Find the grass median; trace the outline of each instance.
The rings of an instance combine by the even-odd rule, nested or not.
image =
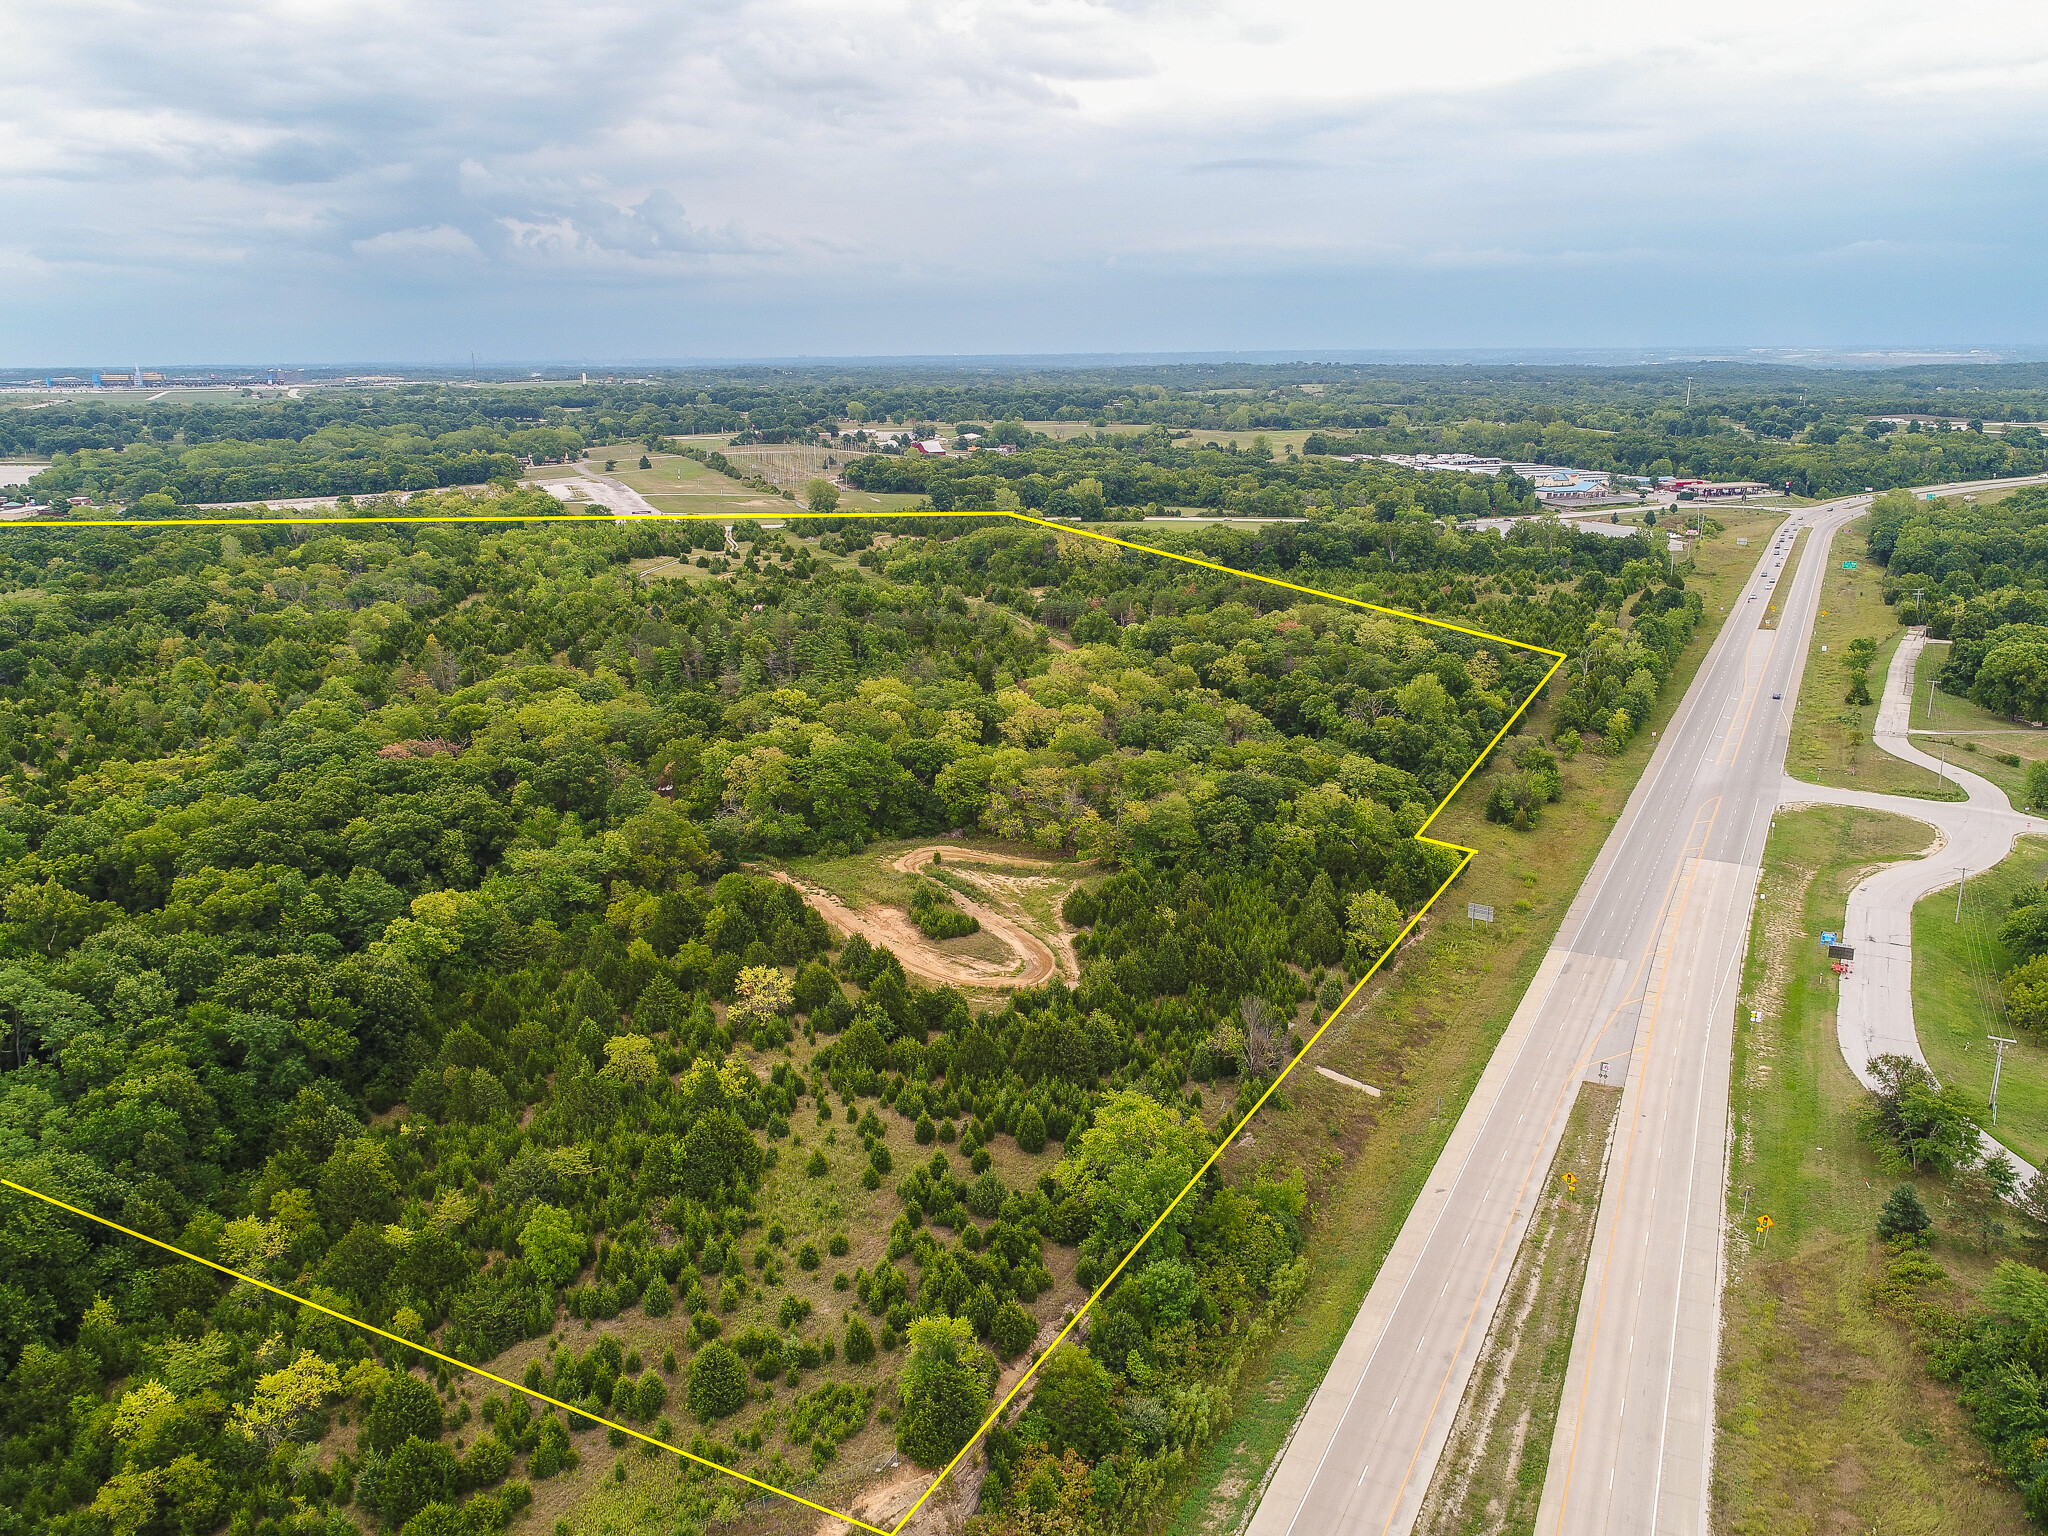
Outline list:
[[[1895,611],[1884,603],[1879,573],[1867,554],[1867,520],[1859,518],[1836,533],[1822,574],[1818,614],[1802,677],[1787,759],[1787,773],[1808,783],[1941,800],[1966,798],[1951,782],[1939,782],[1933,773],[1899,759],[1874,745],[1872,733],[1889,663],[1904,633]],[[1870,704],[1847,703],[1853,680],[1849,660],[1851,642],[1861,639],[1873,642],[1877,649],[1865,675]]]
[[[1924,1356],[1906,1327],[1871,1304],[1865,1285],[1883,1261],[1873,1223],[1895,1179],[1884,1177],[1856,1125],[1864,1095],[1842,1059],[1835,1031],[1836,981],[1814,936],[1841,923],[1849,890],[1874,866],[1919,853],[1931,839],[1925,824],[1877,812],[1822,806],[1779,815],[1770,838],[1745,973],[1732,1080],[1731,1233],[1717,1406],[1719,1426],[1713,1484],[1714,1528],[1738,1536],[1837,1531],[1909,1536],[1965,1531],[1975,1536],[2018,1536],[2029,1529],[2016,1489],[1989,1464],[1949,1391],[1928,1376]],[[1984,1284],[1992,1258],[1943,1239],[1937,1256],[1965,1295]],[[1757,1216],[1774,1220],[1767,1249],[1751,1246]],[[1920,1192],[1931,1208],[1941,1208],[1939,1181],[1927,1179]]]
[[[1516,1260],[1414,1528],[1420,1536],[1461,1536],[1482,1531],[1507,1536],[1529,1536],[1535,1529],[1622,1092],[1621,1087],[1582,1084]]]
[[[1287,1085],[1290,1109],[1263,1114],[1229,1156],[1309,1169],[1315,1221],[1308,1244],[1310,1282],[1302,1302],[1271,1343],[1246,1361],[1236,1382],[1233,1416],[1212,1446],[1193,1465],[1166,1528],[1178,1536],[1224,1536],[1243,1529],[1287,1440],[1340,1345],[1438,1155],[1625,802],[1781,514],[1727,517],[1722,534],[1697,548],[1686,581],[1703,594],[1706,619],[1674,671],[1648,729],[1618,758],[1584,754],[1564,765],[1565,795],[1525,834],[1483,820],[1488,780],[1480,774],[1434,823],[1431,833],[1481,851],[1402,959],[1336,1024]],[[1312,1072],[1319,1063],[1384,1090],[1377,1101]],[[1462,915],[1467,900],[1494,905],[1501,921],[1490,927],[1470,928]],[[1547,736],[1553,727],[1547,702],[1531,710],[1529,733]]]

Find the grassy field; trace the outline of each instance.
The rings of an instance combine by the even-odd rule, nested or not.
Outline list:
[[[1535,1528],[1622,1089],[1584,1083],[1571,1113],[1529,1227],[1414,1529],[1429,1536],[1463,1536],[1478,1530],[1508,1536],[1529,1536]]]
[[[1226,1536],[1239,1530],[1255,1506],[1269,1470],[1334,1355],[1458,1116],[1656,743],[1646,731],[1618,758],[1582,755],[1563,767],[1565,795],[1528,833],[1511,832],[1481,816],[1490,783],[1479,774],[1434,824],[1431,834],[1479,849],[1457,889],[1390,970],[1386,968],[1305,1059],[1382,1088],[1377,1101],[1304,1070],[1287,1079],[1285,1110],[1268,1109],[1226,1157],[1233,1176],[1260,1160],[1308,1169],[1313,1202],[1309,1286],[1303,1301],[1269,1348],[1247,1363],[1237,1385],[1235,1416],[1194,1468],[1166,1526],[1176,1536]],[[1732,518],[1725,533],[1700,545],[1687,583],[1702,591],[1709,620],[1680,660],[1651,725],[1661,732],[1703,659],[1731,593],[1740,589],[1778,517]],[[1494,904],[1503,921],[1474,930],[1459,915],[1466,900]],[[1540,704],[1527,722],[1530,733],[1548,735],[1550,712]]]
[[[1928,839],[1923,825],[1882,814],[1829,806],[1781,814],[1766,848],[1760,919],[1752,931],[1733,1066],[1730,1219],[1734,1230],[1725,1296],[1714,1491],[1714,1527],[1733,1536],[1781,1536],[1793,1532],[1878,1532],[1901,1536],[1967,1531],[1973,1536],[2017,1536],[2028,1529],[2017,1492],[1985,1462],[1949,1391],[1930,1379],[1921,1353],[1904,1326],[1870,1306],[1865,1286],[1883,1258],[1874,1236],[1875,1214],[1891,1185],[1855,1128],[1862,1093],[1842,1060],[1835,1033],[1835,981],[1811,935],[1840,925],[1849,888],[1873,865],[1918,853]],[[1969,1248],[1938,1240],[1937,1255],[1966,1295],[1982,1285],[1992,1259]],[[1774,1218],[1768,1249],[1757,1251],[1747,1237],[1760,1213]],[[1941,1191],[1927,1179],[1921,1196],[1940,1211]]]
[[[1943,1082],[1959,1084],[1988,1106],[1995,1054],[1985,1038],[1994,1034],[2018,1040],[2008,1051],[2001,1078],[1999,1124],[1991,1128],[1987,1109],[1980,1122],[2021,1158],[2039,1167],[2048,1161],[2048,1044],[2006,1025],[1998,977],[2015,962],[1996,936],[2016,892],[2037,888],[2048,875],[2048,838],[2022,838],[2011,855],[1993,869],[1970,875],[1962,893],[1960,922],[1955,891],[1934,892],[1916,904],[1913,915],[1913,1005],[1917,1032],[1928,1063]]]
[[[1912,715],[1915,746],[1933,755],[1945,754],[1948,760],[1993,782],[2004,791],[2014,808],[2027,808],[2026,775],[2030,763],[2048,758],[2048,732],[1984,709],[1964,697],[1928,689],[1925,678],[1929,669],[1938,672],[1948,659],[1945,649],[1923,653]]]
[[[858,1367],[841,1358],[821,1372],[806,1371],[799,1386],[773,1381],[738,1413],[700,1432],[683,1406],[690,1354],[686,1339],[691,1311],[714,1308],[727,1342],[752,1328],[776,1333],[786,1297],[808,1304],[810,1314],[796,1329],[806,1340],[839,1342],[848,1315],[859,1315],[880,1339],[884,1320],[864,1310],[845,1278],[885,1262],[890,1224],[902,1207],[893,1186],[905,1172],[942,1151],[959,1173],[969,1166],[950,1130],[968,1126],[973,1112],[950,1090],[867,1109],[879,1117],[896,1167],[875,1191],[861,1187],[867,1152],[837,1105],[828,1119],[801,1115],[773,1148],[755,1208],[762,1224],[746,1233],[723,1273],[699,1276],[703,1296],[687,1294],[694,1271],[686,1270],[674,1313],[656,1320],[631,1303],[613,1319],[594,1323],[566,1317],[553,1337],[583,1354],[607,1334],[651,1370],[659,1370],[665,1349],[674,1351],[679,1369],[666,1373],[672,1438],[722,1463],[832,1507],[845,1509],[889,1479],[880,1475],[894,1458],[893,1379],[903,1360],[900,1342]],[[603,1430],[574,1434],[579,1467],[534,1485],[533,1531],[552,1530],[558,1518],[587,1536],[666,1536],[677,1528],[676,1493],[713,1476],[667,1455],[609,1442]],[[873,1412],[822,1468],[788,1436],[793,1397],[828,1380],[874,1390]],[[1052,1284],[1030,1306],[1046,1341],[1054,1324],[1088,1295],[1073,1277],[1078,1250],[1047,1242],[1041,1257]],[[815,1530],[818,1517],[796,1505],[755,1495],[735,1483],[727,1520],[746,1510],[746,1530],[777,1536]],[[1031,1155],[1000,1134],[986,1144],[993,1170],[1011,1190],[1030,1186],[1059,1161],[1060,1143]],[[531,1360],[546,1358],[549,1338],[519,1344],[488,1364],[495,1373],[517,1381]],[[916,1108],[947,1124],[939,1145],[918,1146],[913,1135]],[[781,1052],[760,1053],[741,1043],[734,1052],[764,1077]],[[813,1049],[800,1037],[790,1048],[801,1070]],[[827,1168],[815,1174],[807,1166],[813,1152],[822,1153]],[[815,1245],[816,1268],[804,1268],[805,1245]],[[1028,1356],[1007,1368],[1004,1384],[1014,1380]],[[831,1252],[836,1236],[847,1251]]]
[[[585,460],[600,471],[608,460],[616,464],[610,475],[648,498],[661,511],[676,513],[710,514],[738,519],[800,516],[804,488],[812,478],[832,478],[842,471],[849,456],[840,451],[797,445],[727,448],[723,438],[677,440],[717,449],[735,464],[796,495],[797,501],[751,488],[682,454],[649,453],[638,443],[591,446]],[[842,487],[839,511],[901,510],[918,504],[924,498],[906,494],[879,495]],[[550,466],[532,478],[558,478],[581,472],[572,467]],[[648,470],[636,468],[642,455],[651,460]]]
[[[1851,685],[1846,656],[1850,642],[1863,637],[1875,641],[1878,648],[1867,677],[1872,700],[1880,697],[1890,660],[1904,634],[1894,611],[1884,603],[1877,575],[1868,558],[1866,524],[1859,519],[1836,533],[1822,580],[1820,604],[1792,725],[1787,770],[1793,777],[1812,783],[1930,799],[1955,800],[1966,798],[1952,783],[1936,784],[1934,775],[1875,747],[1872,736],[1878,704],[1850,705],[1844,701]],[[1856,561],[1857,570],[1843,570],[1844,560]]]
[[[1771,583],[1760,590],[1754,603],[1745,602],[1744,608],[1754,608],[1757,627],[1764,629],[1775,629],[1780,621],[1782,595],[1789,591],[1794,577],[1811,544],[1810,529],[1801,529],[1794,537],[1790,548],[1777,563],[1770,578]]]

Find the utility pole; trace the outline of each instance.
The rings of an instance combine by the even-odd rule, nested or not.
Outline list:
[[[1997,1048],[1997,1057],[1994,1068],[1994,1078],[1990,1100],[1992,1126],[1997,1124],[1998,1094],[2004,1054],[2007,1048],[2016,1043],[2016,1040],[1999,1037],[1986,1037]]]

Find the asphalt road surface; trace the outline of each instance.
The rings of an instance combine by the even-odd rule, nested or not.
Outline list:
[[[1841,979],[1837,1005],[1838,1040],[1846,1063],[1867,1088],[1877,1086],[1868,1062],[1879,1054],[1899,1054],[1926,1064],[1918,1039],[1912,999],[1912,911],[1920,898],[1994,866],[2008,855],[2018,837],[2044,831],[2042,819],[2014,811],[2006,794],[1988,780],[1933,757],[1911,744],[1907,723],[1915,669],[1926,644],[1923,631],[1915,629],[1901,643],[1889,668],[1874,737],[1878,746],[1929,771],[1930,782],[1939,770],[1968,793],[1966,802],[1940,802],[1813,785],[1786,778],[1781,787],[1780,806],[1823,803],[1882,810],[1927,824],[1931,846],[1923,856],[1886,865],[1861,881],[1848,898],[1841,941],[1856,951],[1848,971]],[[1986,1156],[2005,1151],[2025,1182],[2037,1170],[1980,1130]],[[1946,653],[1937,649],[1926,665],[1938,668]]]
[[[1728,1073],[1737,976],[1831,533],[1869,506],[1863,495],[1794,512],[1769,541],[1580,892],[1271,1478],[1249,1528],[1252,1536],[1380,1535],[1411,1530],[1578,1089],[1587,1080],[1625,1088],[1539,1516],[1538,1536],[1586,1532],[1706,1532],[1724,1221]],[[1780,585],[1794,538],[1811,544],[1789,588]],[[1775,602],[1777,627],[1760,627]]]
[[[1673,1529],[1693,1529],[1703,1503],[1721,1229],[1728,1020],[1751,896],[1776,794],[1802,630],[1794,626],[1817,588],[1816,563],[1806,561],[1788,599],[1777,585],[1796,533],[1815,524],[1831,529],[1865,507],[1864,497],[1794,514],[1770,540],[1568,915],[1271,1482],[1250,1529],[1253,1536],[1404,1532],[1411,1528],[1578,1090],[1586,1080],[1626,1086],[1559,1434],[1541,1530],[1652,1530],[1620,1503],[1688,1510]],[[1674,1392],[1672,1363],[1682,1357],[1707,1390]],[[1759,627],[1774,601],[1787,605],[1781,628]]]

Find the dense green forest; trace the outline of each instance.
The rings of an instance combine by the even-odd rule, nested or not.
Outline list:
[[[1879,499],[1872,511],[1870,549],[1885,571],[1885,596],[1906,623],[1926,622],[1931,638],[1953,641],[1939,685],[2000,713],[2036,721],[2048,716],[2048,489],[2026,488],[1981,506],[1957,497],[1925,502],[1900,493]]]
[[[1691,378],[1664,369],[1188,364],[1090,370],[895,368],[682,370],[645,384],[503,386],[418,384],[379,390],[315,389],[298,398],[199,404],[99,396],[0,410],[0,455],[53,459],[37,495],[135,498],[158,491],[184,503],[398,490],[480,482],[507,474],[519,458],[559,459],[589,444],[720,433],[741,444],[859,440],[864,423],[910,426],[922,433],[972,430],[1037,452],[1033,469],[987,471],[1012,480],[1062,467],[1098,483],[1107,505],[1236,506],[1277,486],[1259,510],[1292,510],[1339,487],[1339,471],[1199,457],[1203,432],[1306,431],[1305,459],[1356,453],[1461,451],[1630,473],[1757,479],[1813,495],[2042,470],[2048,451],[2035,425],[1983,432],[1981,424],[2048,419],[2048,369],[2042,365],[1918,368],[1865,373],[1705,365]],[[1520,506],[1526,487],[1462,486],[1469,476],[1443,476],[1454,483],[1427,500],[1434,516]],[[878,488],[924,489],[960,473],[900,460],[868,464]],[[1085,422],[1128,430],[1067,451],[1022,422]],[[1940,415],[1959,430],[1893,429],[1873,416]]]
[[[0,1201],[0,1532],[475,1533],[513,1522],[551,1479],[630,1472],[598,1413],[815,1496],[849,1488],[848,1441],[941,1465],[980,1423],[997,1383],[1118,1260],[1451,865],[1411,834],[1550,668],[1550,657],[999,519],[740,528],[737,568],[644,583],[631,562],[693,555],[699,528],[379,525],[354,528],[11,529],[0,550],[0,1173],[577,1405],[567,1417],[408,1359],[405,1350],[15,1196]],[[1307,1201],[1298,1172],[1203,1182],[987,1443],[981,1508],[993,1532],[1131,1529],[1221,1425],[1238,1361],[1298,1296]],[[1625,741],[1693,629],[1699,601],[1643,538],[1462,535],[1411,509],[1245,531],[1173,528],[1161,538],[1220,563],[1433,613],[1574,653],[1556,746]],[[777,860],[962,828],[1071,860],[1079,979],[983,1000],[915,982],[887,949],[839,939],[773,870]],[[738,1514],[737,1486],[700,1467],[675,1477],[661,1528],[691,1531]],[[1507,818],[1525,826],[1556,792],[1552,754],[1520,737]],[[537,491],[447,509],[547,510]]]

